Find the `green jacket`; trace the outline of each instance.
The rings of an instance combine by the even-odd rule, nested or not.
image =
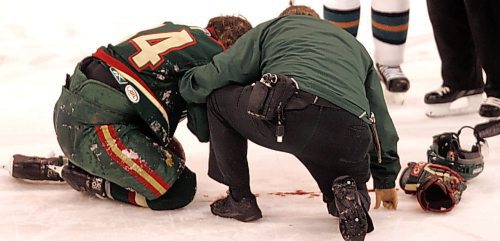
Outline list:
[[[214,90],[230,84],[247,85],[259,80],[263,73],[275,73],[284,74],[294,78],[298,83],[300,89],[319,96],[339,106],[371,124],[372,112],[376,117],[376,125],[381,145],[382,155],[382,161],[378,162],[376,150],[371,152],[371,170],[373,175],[375,188],[380,189],[395,187],[395,181],[401,168],[397,151],[398,136],[384,100],[383,93],[379,79],[373,67],[373,63],[369,55],[362,45],[352,36],[347,32],[326,21],[307,16],[289,16],[270,20],[259,25],[244,35],[226,52],[216,55],[211,63],[191,69],[184,76],[179,85],[182,97],[189,103],[206,103],[206,97]],[[206,128],[198,127],[201,133]]]

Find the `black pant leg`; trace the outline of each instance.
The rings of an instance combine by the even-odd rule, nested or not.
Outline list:
[[[249,171],[247,157],[248,141],[238,131],[233,128],[231,124],[233,120],[228,117],[230,113],[237,110],[239,96],[242,88],[238,86],[230,86],[214,92],[209,98],[207,104],[210,135],[210,143],[209,166],[208,174],[211,178],[228,186],[243,189],[249,189],[250,185]]]
[[[474,89],[483,87],[482,70],[474,46],[472,35],[467,16],[467,12],[463,0],[427,0],[427,4],[429,15],[433,29],[434,35],[438,50],[442,63],[442,71],[443,85],[456,89]]]
[[[323,193],[325,201],[333,201],[332,183],[335,178],[344,175],[352,176],[356,181],[365,206],[369,206],[369,197],[367,192],[366,183],[370,177],[368,152],[371,142],[371,135],[368,125],[355,116],[339,108],[332,108],[309,105],[304,110],[285,111],[285,134],[282,142],[276,142],[275,130],[276,124],[272,121],[263,121],[254,119],[246,113],[251,86],[228,86],[215,91],[209,98],[208,102],[211,143],[211,149],[209,165],[209,175],[216,180],[232,187],[245,188],[249,183],[246,140],[250,140],[257,144],[271,149],[285,152],[295,155],[307,168]]]
[[[465,0],[466,8],[472,32],[472,36],[480,62],[486,74],[486,82],[485,91],[489,97],[490,96],[500,98],[500,0]]]
[[[366,185],[370,177],[369,164],[370,161],[368,153],[372,142],[372,138],[369,126],[356,116],[340,108],[332,108],[312,106],[301,113],[290,112],[286,114],[286,126],[296,132],[297,129],[307,130],[303,133],[290,133],[292,141],[296,141],[296,144],[291,143],[292,149],[289,151],[294,154],[306,167],[318,184],[326,202],[333,200],[332,184],[335,179],[340,176],[349,175],[355,179],[357,187],[364,199],[367,211],[369,207],[369,198]],[[312,118],[307,113],[318,116],[317,123],[311,123]],[[315,129],[309,129],[308,125],[315,126]]]

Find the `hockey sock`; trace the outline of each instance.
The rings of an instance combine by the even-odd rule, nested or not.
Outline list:
[[[379,12],[372,8],[372,29],[374,38],[386,43],[399,45],[400,44],[404,44],[406,41],[408,28],[409,14],[409,10],[404,12],[398,13],[387,13]]]
[[[324,3],[323,13],[324,19],[347,31],[354,36],[357,35],[360,17],[360,6],[359,1],[345,0],[329,0]]]
[[[371,13],[372,23],[372,32],[374,39],[375,49],[374,58],[377,63],[388,66],[398,66],[403,62],[404,56],[404,46],[406,42],[408,29],[409,17],[409,0],[373,0]]]

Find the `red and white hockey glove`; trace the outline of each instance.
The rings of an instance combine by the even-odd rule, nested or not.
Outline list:
[[[406,194],[415,194],[420,205],[424,210],[436,212],[449,212],[460,202],[463,191],[467,188],[464,178],[456,172],[445,166],[441,165],[422,162],[416,163],[411,161],[403,171],[400,180],[400,187],[404,190]]]

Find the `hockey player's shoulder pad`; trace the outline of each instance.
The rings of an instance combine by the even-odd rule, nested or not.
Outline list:
[[[422,162],[416,163],[411,161],[403,171],[400,180],[400,187],[408,194],[415,194],[420,205],[424,210],[436,212],[447,212],[452,210],[461,199],[462,194],[466,187],[464,178],[454,171],[447,167],[442,165]]]

